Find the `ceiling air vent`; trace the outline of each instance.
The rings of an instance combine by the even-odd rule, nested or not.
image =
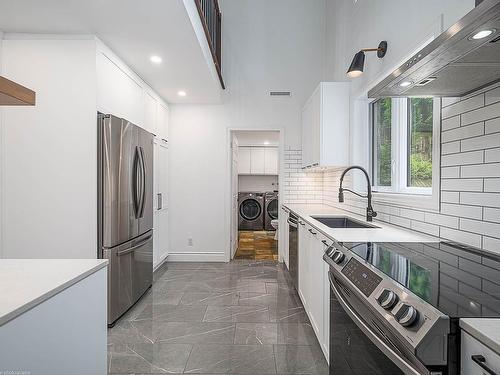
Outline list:
[[[290,97],[291,96],[291,92],[289,91],[270,91],[270,96],[286,96]]]

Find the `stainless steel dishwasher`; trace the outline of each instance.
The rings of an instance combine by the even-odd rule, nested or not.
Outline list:
[[[296,289],[298,289],[298,261],[299,263],[298,254],[298,216],[290,212],[288,220],[289,228],[289,234],[288,232],[289,240],[289,271],[292,278],[293,283]]]

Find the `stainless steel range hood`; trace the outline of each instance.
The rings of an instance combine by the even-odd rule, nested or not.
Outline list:
[[[500,0],[484,0],[465,16],[418,52],[367,93],[370,98],[413,96],[459,97],[491,84],[500,80]],[[472,36],[482,30],[493,30],[492,34],[482,39],[473,39]],[[407,83],[406,87],[401,86],[402,81]]]

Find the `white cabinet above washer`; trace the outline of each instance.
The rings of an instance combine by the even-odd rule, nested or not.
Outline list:
[[[278,175],[278,147],[269,147],[247,146],[240,146],[238,149],[238,174],[243,175]]]

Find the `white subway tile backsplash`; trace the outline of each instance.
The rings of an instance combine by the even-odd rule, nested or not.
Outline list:
[[[495,133],[482,136],[466,139],[461,141],[461,152],[468,151],[479,150],[491,148],[496,147],[500,144],[500,133]]]
[[[493,237],[498,235],[500,232],[500,224],[482,221],[460,218],[460,229],[463,230]]]
[[[499,132],[500,132],[500,117],[499,117],[492,119],[485,122],[485,133],[488,134]]]
[[[484,191],[487,192],[500,192],[500,178],[498,179],[485,179],[484,182]]]
[[[425,222],[442,226],[444,226],[452,228],[458,228],[459,224],[459,218],[452,216],[450,216],[439,214],[427,212],[425,214]]]
[[[483,191],[483,179],[461,179],[443,179],[441,182],[441,190],[446,191]]]
[[[484,106],[484,94],[480,94],[461,101],[455,103],[442,109],[442,118],[444,119],[464,113],[475,109]]]
[[[496,102],[500,102],[500,87],[498,87],[494,89],[486,92],[485,95],[485,104],[488,105]]]
[[[442,203],[441,206],[441,213],[455,216],[460,217],[464,217],[478,219],[482,219],[482,207],[470,206],[458,204],[454,204]]]
[[[484,151],[473,151],[471,152],[465,152],[456,154],[446,155],[442,156],[441,161],[441,166],[452,166],[463,165],[483,163],[484,159]]]
[[[479,178],[484,177],[482,178],[495,177],[500,177],[500,163],[489,163],[491,164],[470,165],[466,165],[461,167],[461,177],[466,178],[475,178],[475,177]]]
[[[459,178],[460,176],[460,166],[455,166],[453,167],[445,167],[441,168],[441,178]]]
[[[483,219],[487,221],[495,222],[500,223],[500,209],[486,207],[484,208],[483,209]],[[500,233],[497,233],[498,236]]]
[[[476,247],[481,248],[481,235],[470,233],[464,231],[442,227],[440,231],[440,236],[446,239]]]
[[[452,117],[442,120],[442,130],[448,130],[460,127],[460,116],[458,115],[453,117]]]
[[[487,237],[483,237],[483,249],[494,252],[499,253],[500,253],[500,239],[496,238]]]
[[[460,101],[460,97],[445,97],[443,98],[442,99],[442,108],[449,106],[455,103]]]
[[[459,192],[454,192],[442,191],[441,194],[441,202],[446,203],[459,203]]]
[[[400,213],[401,216],[407,218],[414,220],[422,221],[422,223],[425,219],[425,215],[424,212],[415,210],[413,209],[401,208]]]
[[[457,153],[461,151],[461,146],[460,141],[455,141],[453,142],[445,143],[441,145],[441,154],[444,155],[450,154]]]
[[[485,126],[483,122],[478,123],[442,132],[441,137],[441,141],[444,143],[463,139],[483,135],[484,133],[484,128]]]
[[[488,120],[499,116],[500,110],[500,102],[499,102],[462,114],[461,117],[461,122],[462,126],[470,124]]]
[[[440,233],[440,229],[439,225],[436,225],[422,222],[413,220],[411,222],[411,229],[417,230],[417,231],[432,235],[438,237],[439,237]]]
[[[463,204],[480,206],[491,207],[500,207],[500,193],[481,193],[465,192],[460,194],[460,203]]]
[[[500,162],[500,148],[495,148],[493,149],[485,150],[485,162],[488,163],[496,162]],[[500,141],[498,144],[500,145]]]

